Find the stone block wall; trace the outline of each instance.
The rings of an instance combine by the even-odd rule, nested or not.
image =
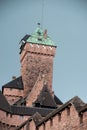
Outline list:
[[[8,102],[8,103],[12,105],[13,104],[18,100],[21,99],[19,98],[23,96],[23,90],[13,89],[8,88],[4,88],[3,93],[3,94],[6,98]]]
[[[15,115],[11,115],[10,113],[2,111],[1,109],[0,111],[0,122],[7,125],[14,126],[18,126],[22,124],[20,123],[22,123],[28,119],[30,117],[28,116]]]
[[[53,66],[53,58],[55,54],[55,47],[46,46],[42,45],[34,44],[26,43],[26,44],[23,51],[22,52],[20,57],[21,65],[21,72],[24,85],[25,93],[30,90],[30,92],[35,83],[39,75],[40,74],[45,75],[46,79],[46,81],[48,84],[50,90],[52,91],[52,82]]]
[[[83,113],[83,118],[81,116],[80,118],[80,116],[73,106],[71,106],[70,110],[70,114],[68,113],[67,108],[60,113],[61,114],[58,113],[52,117],[50,117],[47,121],[43,122],[40,126],[37,127],[38,130],[87,130],[87,112]],[[81,122],[80,123],[81,119],[81,118],[84,120]]]

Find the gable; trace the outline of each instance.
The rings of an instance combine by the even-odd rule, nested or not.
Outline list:
[[[35,106],[45,107],[52,108],[57,108],[57,105],[50,92],[48,89],[47,85],[44,85],[43,89],[42,90],[37,98],[37,100],[32,104],[35,104]]]
[[[13,80],[2,86],[2,91],[3,93],[4,88],[11,88],[23,90],[24,86],[23,85],[22,77],[21,76]]]

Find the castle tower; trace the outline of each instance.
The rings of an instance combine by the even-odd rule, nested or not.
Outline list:
[[[50,38],[47,33],[47,30],[44,31],[40,28],[42,27],[37,27],[37,28],[34,33],[33,33],[30,35],[26,35],[21,41],[21,45],[20,49],[21,49],[20,53],[21,69],[21,73],[24,86],[24,92],[25,94],[30,91],[31,91],[31,90],[38,78],[38,76],[40,76],[44,77],[44,79],[46,83],[47,84],[50,91],[51,93],[52,91],[52,86],[53,70],[53,59],[55,55],[55,51],[56,47],[53,42]]]

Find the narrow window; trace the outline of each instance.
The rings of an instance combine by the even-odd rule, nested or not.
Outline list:
[[[38,126],[37,128],[36,126],[36,130],[39,130]]]
[[[29,121],[26,126],[26,130],[29,130]]]
[[[12,118],[12,114],[10,114],[11,119]]]
[[[61,113],[58,113],[58,120],[60,123],[61,119]]]
[[[67,109],[67,116],[70,116],[70,107],[65,108]]]
[[[43,123],[43,130],[45,130],[45,123]]]
[[[81,112],[80,117],[80,124],[83,123],[83,114]]]
[[[50,126],[54,125],[53,124],[53,120],[54,119],[50,118]]]
[[[8,117],[8,112],[6,112],[6,117]]]

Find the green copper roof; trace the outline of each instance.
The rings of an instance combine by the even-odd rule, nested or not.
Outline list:
[[[28,38],[26,42],[34,43],[38,44],[42,44],[51,46],[55,46],[53,41],[51,39],[47,34],[45,31],[47,30],[44,31],[40,28],[42,27],[37,27],[34,33],[33,32],[29,38]],[[45,34],[46,34],[46,35],[45,36]]]

